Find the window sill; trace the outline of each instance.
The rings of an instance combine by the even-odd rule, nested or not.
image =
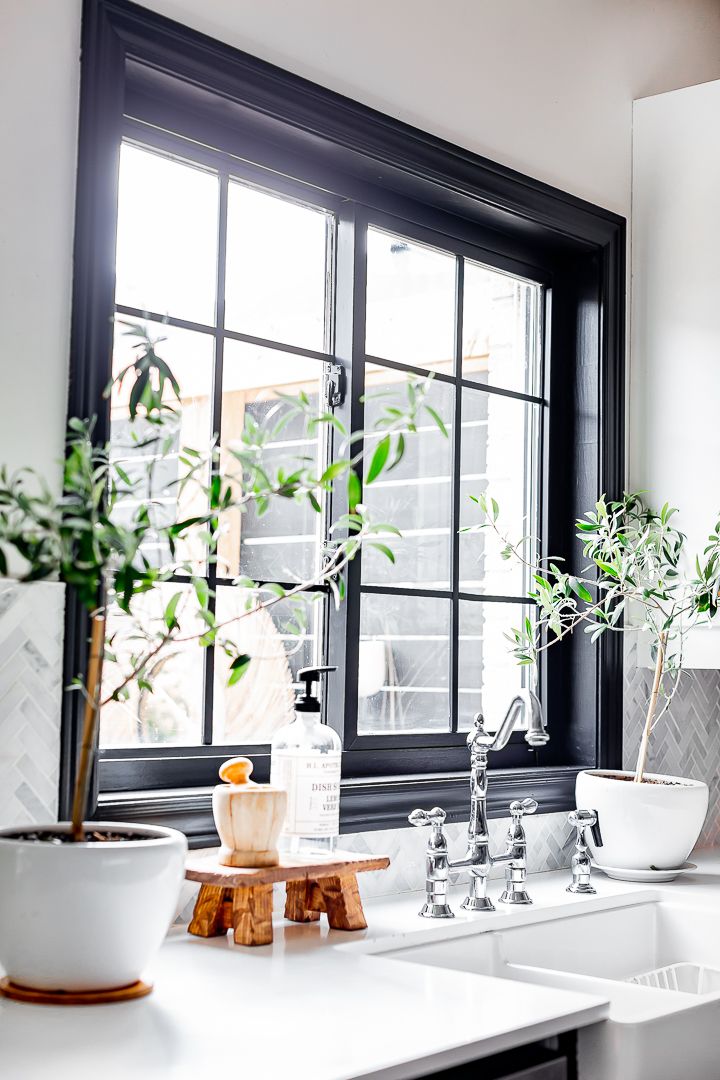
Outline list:
[[[468,774],[413,777],[388,777],[371,781],[343,781],[341,799],[341,834],[405,827],[408,813],[416,806],[443,805],[449,822],[465,821],[469,816]],[[213,846],[219,842],[212,817],[211,787],[143,792],[129,792],[100,795],[95,818],[106,821],[136,821],[143,824],[161,825],[178,829],[186,834],[191,847]],[[496,770],[490,774],[488,813],[490,818],[505,817],[511,800],[531,796],[538,800],[540,813],[562,812],[574,808],[575,779],[579,766],[514,770]]]

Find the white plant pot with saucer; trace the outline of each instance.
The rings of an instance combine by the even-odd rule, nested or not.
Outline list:
[[[85,993],[111,991],[136,984],[161,945],[173,917],[183,879],[187,841],[183,834],[172,829],[116,823],[92,823],[93,830],[123,836],[118,840],[76,843],[22,838],[33,834],[68,835],[70,824],[6,828],[0,831],[0,966],[14,986],[47,992]]]
[[[602,846],[597,847],[588,829],[585,838],[596,865],[635,871],[666,870],[682,867],[697,841],[707,813],[709,793],[706,783],[681,777],[645,773],[643,783],[633,783],[634,771],[599,770],[581,770],[576,779],[576,801],[578,809],[595,810],[597,814]]]

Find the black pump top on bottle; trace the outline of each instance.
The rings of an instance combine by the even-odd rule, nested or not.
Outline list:
[[[298,672],[298,679],[305,684],[303,692],[298,694],[295,704],[295,711],[300,712],[320,712],[321,707],[319,698],[313,694],[313,685],[319,682],[322,673],[336,671],[336,666],[322,666],[320,667],[310,667],[302,669]]]

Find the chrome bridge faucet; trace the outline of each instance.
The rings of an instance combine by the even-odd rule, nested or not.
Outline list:
[[[522,819],[525,814],[534,813],[538,805],[534,798],[510,803],[511,821],[507,836],[507,847],[504,853],[494,856],[490,854],[487,816],[488,754],[505,748],[519,717],[524,714],[527,718],[525,740],[531,748],[540,747],[548,741],[539,700],[530,690],[523,690],[512,699],[502,724],[494,734],[486,732],[481,714],[476,715],[473,729],[468,736],[467,743],[471,756],[470,790],[471,798],[467,853],[463,858],[450,861],[443,829],[446,813],[438,806],[429,811],[415,810],[409,816],[409,823],[418,826],[430,825],[432,829],[426,851],[426,901],[420,912],[421,916],[432,918],[453,918],[453,913],[447,901],[449,870],[467,869],[469,873],[469,893],[460,907],[469,911],[492,911],[495,907],[487,895],[487,881],[492,865],[505,864],[506,882],[500,901],[507,904],[528,904],[532,902],[526,890],[526,839]]]

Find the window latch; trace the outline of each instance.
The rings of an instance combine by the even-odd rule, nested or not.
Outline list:
[[[346,375],[345,370],[341,365],[327,362],[325,365],[325,387],[326,403],[327,407],[331,409],[339,407],[344,403],[346,395]]]

